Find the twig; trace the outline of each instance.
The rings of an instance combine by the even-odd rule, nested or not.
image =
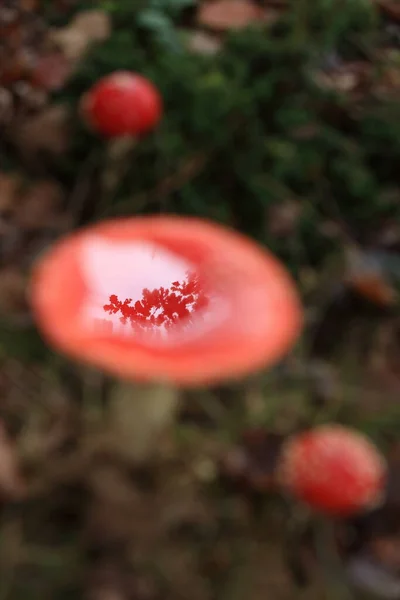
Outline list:
[[[99,158],[101,154],[97,148],[90,153],[79,174],[69,199],[69,208],[72,216],[70,224],[70,228],[72,228],[78,224],[83,212],[87,198],[90,192],[91,184],[91,179],[95,171],[98,164]]]
[[[1,541],[0,550],[0,579],[1,583],[0,590],[0,600],[6,600],[11,597],[11,593],[13,588],[16,575],[16,570],[19,560],[22,539],[21,524],[20,519],[16,517],[12,518],[9,514],[6,522],[7,510],[1,528],[1,533],[0,537]]]

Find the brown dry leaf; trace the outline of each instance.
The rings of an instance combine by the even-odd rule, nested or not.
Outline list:
[[[28,312],[28,305],[26,295],[26,280],[20,270],[15,267],[5,267],[0,272],[0,314],[9,317],[19,316]]]
[[[315,80],[317,84],[321,87],[328,89],[338,90],[344,92],[352,91],[357,85],[358,81],[356,75],[353,73],[342,73],[333,75],[319,72],[315,76]]]
[[[214,55],[220,50],[222,46],[222,42],[219,38],[206,33],[199,31],[195,31],[190,37],[188,41],[188,49],[195,53],[205,55]]]
[[[223,31],[227,30],[244,28],[253,23],[265,22],[268,18],[268,13],[250,0],[219,0],[212,2],[206,2],[201,4],[197,18],[199,24],[213,29]]]
[[[0,214],[6,214],[8,215],[13,212],[15,208],[15,204],[19,193],[21,185],[21,180],[17,175],[4,173],[0,173]]]
[[[13,106],[13,101],[11,92],[0,86],[0,126],[10,120],[12,114]]]
[[[69,218],[63,207],[64,194],[59,184],[51,180],[39,180],[32,182],[25,181],[15,174],[4,174],[0,173],[0,261],[4,266],[17,261],[20,266],[29,266],[38,254],[60,231],[64,231],[68,228]]]
[[[261,428],[254,428],[246,431],[243,435],[240,445],[229,450],[222,459],[220,464],[221,474],[228,479],[243,485],[244,488],[260,491],[266,491],[276,489],[276,469],[284,437],[283,435],[267,431]]]
[[[20,0],[19,4],[20,4],[22,10],[26,12],[33,12],[38,10],[40,6],[39,0]]]
[[[30,81],[33,85],[49,91],[53,91],[61,89],[68,79],[72,72],[72,66],[70,62],[63,53],[58,51],[44,55],[39,58],[37,63],[30,76]]]
[[[379,536],[371,540],[369,547],[382,565],[390,569],[400,570],[400,540],[397,535]]]
[[[18,206],[18,199],[20,192],[22,182],[18,176],[13,174],[0,173],[0,259],[2,262],[10,257],[16,250],[19,246],[20,242],[20,233],[13,222],[16,210]]]
[[[0,495],[16,498],[20,497],[24,490],[24,484],[20,472],[16,452],[8,436],[2,423],[0,421]]]
[[[346,253],[347,261],[347,271],[345,275],[346,284],[358,294],[373,303],[382,306],[394,306],[398,300],[398,295],[382,265],[375,256],[364,253],[354,248],[348,248]]]
[[[20,227],[27,230],[40,228],[53,225],[62,208],[63,194],[61,187],[56,183],[51,181],[44,180],[39,181],[32,185],[21,199],[15,216],[15,223]]]
[[[147,575],[132,572],[115,563],[106,559],[97,561],[94,567],[89,570],[86,582],[87,591],[86,589],[85,600],[158,600],[163,596],[160,592],[158,583]]]
[[[376,84],[375,92],[385,95],[391,95],[398,94],[400,90],[400,71],[398,66],[389,66],[384,69],[380,81]]]
[[[14,86],[14,95],[18,100],[18,104],[31,113],[35,113],[43,109],[48,104],[48,95],[46,90],[35,86],[26,81],[19,81]]]
[[[315,80],[318,85],[327,89],[331,89],[346,93],[365,91],[371,82],[371,68],[368,63],[360,61],[356,61],[331,70],[328,72],[319,72],[315,74]]]
[[[400,22],[400,3],[396,0],[377,0],[378,5],[384,13],[392,19],[396,21]]]
[[[71,23],[70,27],[79,30],[83,31],[90,41],[105,41],[111,35],[112,27],[110,17],[104,11],[98,10],[81,11]]]
[[[13,142],[26,157],[33,157],[41,152],[46,152],[52,155],[59,155],[67,151],[68,147],[70,134],[69,119],[69,113],[66,107],[61,105],[54,105],[47,107],[36,115],[25,119],[21,119],[11,125],[10,136]]]
[[[98,42],[105,41],[111,34],[112,29],[110,17],[102,11],[96,10],[80,12],[69,26],[64,28],[56,29],[50,32],[49,40],[56,45],[68,60],[74,65],[81,60],[88,50],[91,44]]]
[[[89,39],[83,31],[69,28],[66,28],[55,30],[50,34],[49,38],[65,56],[71,63],[75,64],[84,56],[88,49],[89,45]]]
[[[311,122],[310,123],[294,128],[291,133],[292,137],[297,140],[310,140],[316,137],[320,132],[320,127],[317,123]]]
[[[302,215],[302,205],[298,202],[292,199],[280,202],[271,206],[268,212],[267,219],[267,227],[269,232],[274,236],[281,237],[285,237],[293,233]]]
[[[350,287],[357,292],[357,293],[375,304],[382,306],[391,306],[396,304],[398,298],[395,290],[380,274],[361,274],[359,275],[354,275],[354,277],[348,281]]]

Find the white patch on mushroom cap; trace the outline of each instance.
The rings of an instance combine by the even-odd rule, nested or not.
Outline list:
[[[105,312],[103,306],[109,303],[110,295],[116,295],[121,302],[131,298],[130,306],[141,300],[145,287],[151,291],[160,287],[169,288],[174,281],[185,281],[188,272],[196,272],[196,266],[159,245],[145,241],[125,242],[111,242],[99,236],[92,236],[83,243],[82,252],[81,269],[89,294],[82,309],[83,326],[92,327],[94,322],[104,319],[112,321],[114,326],[113,332],[132,337],[132,331],[129,326],[122,325],[120,321],[121,314],[110,315]],[[147,336],[148,343],[179,343],[183,339],[200,337],[229,317],[229,304],[219,296],[212,300],[206,310],[198,312],[189,327],[177,325],[168,335],[141,335],[142,343]]]

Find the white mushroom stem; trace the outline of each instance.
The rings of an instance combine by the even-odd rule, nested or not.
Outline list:
[[[105,205],[101,208],[106,208],[105,201],[112,197],[119,183],[124,176],[131,163],[130,157],[137,143],[137,138],[127,135],[112,139],[108,142],[107,151],[106,162],[102,177],[103,196],[102,201]]]
[[[140,462],[149,458],[157,447],[160,438],[174,423],[178,412],[180,395],[177,389],[166,385],[141,385],[119,382],[115,388],[111,400],[111,426],[118,452],[127,459],[136,462]]]

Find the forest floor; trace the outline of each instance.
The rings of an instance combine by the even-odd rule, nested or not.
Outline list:
[[[306,330],[299,345],[280,367],[237,384],[179,393],[179,409],[171,411],[167,426],[154,437],[148,406],[142,401],[125,405],[123,416],[139,430],[127,443],[118,444],[119,429],[112,426],[112,388],[108,377],[65,362],[44,347],[32,325],[26,289],[31,263],[49,243],[91,217],[90,199],[97,190],[90,164],[82,164],[72,184],[61,168],[59,180],[42,169],[42,152],[62,160],[70,144],[65,111],[57,102],[92,46],[118,37],[118,30],[111,33],[111,17],[117,10],[115,2],[81,3],[58,0],[51,3],[23,0],[19,3],[0,2],[0,412],[0,600],[204,600],[305,600],[358,598],[360,585],[382,598],[400,598],[400,404],[400,322],[397,293],[400,276],[400,227],[394,218],[375,224],[373,215],[366,225],[375,234],[374,243],[365,248],[350,236],[335,208],[317,226],[327,240],[334,239],[337,247],[321,265],[303,263],[297,274],[306,309]],[[380,509],[362,518],[329,522],[277,494],[274,469],[282,440],[292,431],[313,424],[333,421],[353,426],[369,435],[385,451],[391,467],[387,501]],[[219,0],[202,2],[176,0],[176,7],[185,12],[187,52],[212,59],[223,47],[227,33],[259,23],[271,27],[290,6],[286,1]],[[400,5],[394,0],[380,0],[375,4],[391,40],[384,50],[390,61],[372,92],[399,95]],[[319,74],[321,85],[357,99],[370,87],[370,63],[352,60]],[[213,166],[197,154],[176,173],[135,196],[135,207],[154,197],[173,195],[203,172],[212,174]],[[286,251],[299,215],[297,204],[290,199],[270,212],[269,229]],[[168,38],[172,25],[154,0],[145,16],[146,23]],[[289,252],[301,261],[308,251],[298,240]],[[399,206],[400,190],[397,179],[390,201]],[[398,169],[400,156],[395,156],[386,170]],[[70,17],[69,10],[82,3],[82,12]],[[303,126],[302,137],[313,133]]]

